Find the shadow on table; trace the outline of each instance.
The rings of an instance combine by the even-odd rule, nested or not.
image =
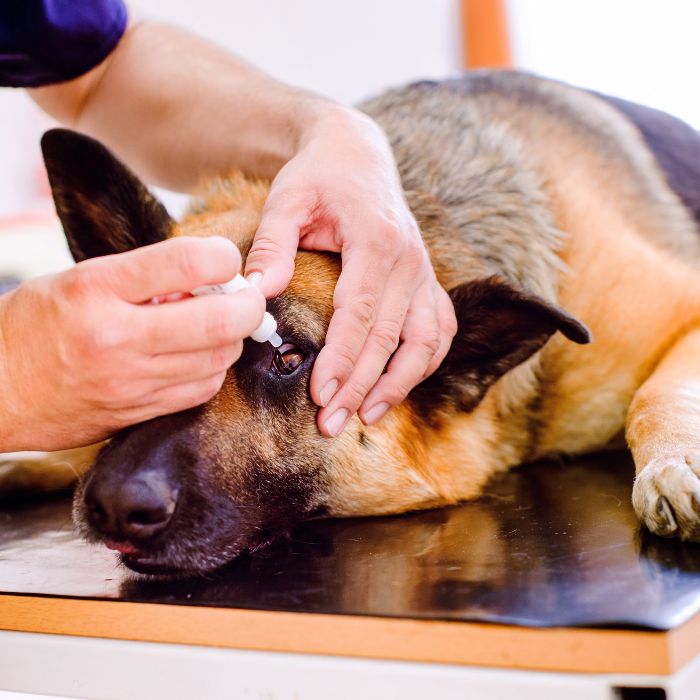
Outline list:
[[[481,500],[449,508],[384,518],[314,521],[297,528],[290,541],[277,544],[258,554],[246,556],[207,578],[172,581],[127,580],[121,586],[121,596],[129,600],[238,607],[259,609],[496,622],[540,626],[615,626],[667,629],[682,623],[700,609],[700,546],[656,538],[642,533],[629,501],[634,468],[628,456],[617,452],[574,461],[537,463],[504,475],[492,483],[489,495]]]

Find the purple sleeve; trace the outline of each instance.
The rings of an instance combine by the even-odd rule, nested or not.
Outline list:
[[[0,86],[35,87],[69,80],[84,74],[104,60],[116,46],[125,31],[127,20],[127,12],[123,0],[0,0]]]

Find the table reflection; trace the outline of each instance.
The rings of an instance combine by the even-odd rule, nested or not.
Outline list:
[[[478,501],[443,509],[384,518],[309,522],[295,530],[291,539],[239,560],[207,578],[160,581],[137,579],[115,565],[110,553],[81,543],[70,528],[68,500],[62,499],[6,508],[0,514],[0,587],[3,591],[116,598],[141,601],[282,610],[393,616],[435,619],[458,619],[534,625],[637,626],[666,629],[681,623],[700,610],[700,545],[660,539],[642,532],[629,503],[634,466],[625,454],[607,454],[570,462],[542,462],[506,474],[494,481],[487,496]]]

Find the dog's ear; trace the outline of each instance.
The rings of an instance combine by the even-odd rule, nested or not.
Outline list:
[[[96,140],[66,129],[54,129],[45,133],[40,142],[57,212],[63,226],[72,255],[77,262],[88,258],[123,252],[165,239],[173,223],[164,206],[156,200],[143,183],[106,148]]]
[[[559,331],[572,341],[582,344],[590,342],[591,334],[585,326],[565,311],[537,296],[517,289],[498,277],[491,277],[466,283],[450,291],[458,323],[458,330],[448,355],[435,373],[411,392],[410,398],[421,412],[449,404],[461,410],[470,411],[478,404],[489,387],[505,373],[537,352],[555,332]]]

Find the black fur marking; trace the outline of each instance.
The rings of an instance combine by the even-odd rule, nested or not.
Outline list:
[[[685,122],[662,111],[613,97],[594,92],[594,94],[614,107],[623,114],[635,125],[663,171],[670,186],[692,213],[696,221],[700,222],[700,134]]]
[[[369,445],[369,441],[367,436],[364,430],[360,429],[358,436],[358,440],[359,444],[363,447],[367,447]]]
[[[473,410],[493,383],[509,370],[526,360],[541,348],[555,332],[559,331],[572,341],[583,344],[590,342],[591,335],[585,326],[561,309],[532,294],[518,290],[496,277],[466,283],[450,291],[458,322],[458,331],[449,353],[438,370],[409,394],[409,399],[424,419],[431,423],[435,409],[452,406],[463,411]]]
[[[140,180],[113,156],[111,152],[95,140],[67,129],[54,129],[45,133],[41,142],[42,150],[58,215],[62,223],[72,255],[77,262],[93,257],[129,251],[135,248],[164,240],[170,231],[172,221],[163,205],[154,198]]]

